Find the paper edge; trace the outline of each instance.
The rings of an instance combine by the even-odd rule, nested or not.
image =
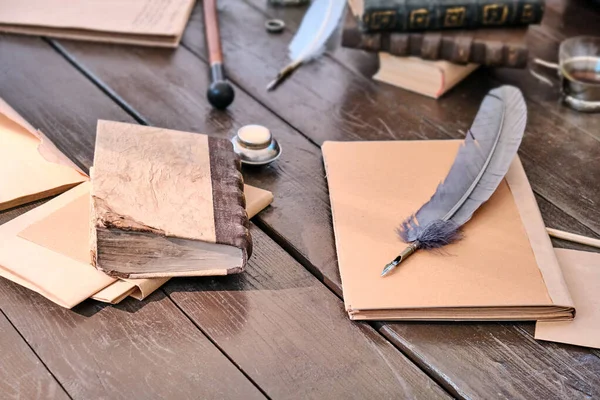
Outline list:
[[[511,191],[524,228],[527,235],[543,280],[552,304],[565,307],[575,308],[550,238],[545,229],[545,225],[533,191],[518,154],[513,161],[505,177],[507,183]],[[529,210],[526,210],[527,204],[536,205]],[[539,241],[530,240],[536,233]],[[529,211],[529,215],[525,218],[523,216]],[[535,232],[542,228],[544,232]]]

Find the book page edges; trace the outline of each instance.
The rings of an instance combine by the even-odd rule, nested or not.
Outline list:
[[[382,82],[407,90],[436,99],[440,97],[459,83],[480,66],[472,63],[465,65],[453,64],[444,60],[425,60],[414,57],[400,57],[379,51],[379,69],[372,79]],[[394,67],[389,65],[393,62],[409,67],[408,69],[415,68],[419,68],[418,74],[420,79],[407,79],[406,75],[396,78],[398,75],[390,70]],[[427,77],[436,75],[435,87],[431,88],[433,81]]]
[[[163,36],[155,35],[133,34],[122,34],[107,32],[100,32],[88,30],[74,29],[46,28],[22,26],[0,25],[0,32],[10,33],[34,36],[46,36],[56,38],[104,43],[127,44],[151,47],[155,47],[176,48],[179,44],[183,34],[183,31],[176,35]]]
[[[438,321],[529,321],[533,320],[554,321],[571,321],[573,318],[573,309],[569,307],[553,306],[528,306],[524,307],[520,306],[510,307],[500,306],[498,307],[455,307],[423,308],[379,310],[349,310],[348,314],[351,320],[415,320]]]

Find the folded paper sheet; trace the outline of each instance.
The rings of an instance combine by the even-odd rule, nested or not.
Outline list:
[[[0,98],[0,172],[0,210],[6,209],[61,193],[73,186],[88,179],[76,166],[61,153],[54,146],[42,133],[36,130],[5,102]]]
[[[89,199],[90,183],[85,182],[50,201],[0,226],[0,275],[39,293],[62,306],[70,308],[89,297],[106,302],[117,303],[129,295],[141,300],[163,284],[169,279],[132,279],[120,280],[107,276],[90,265],[89,240]],[[273,198],[270,192],[246,185],[247,212],[251,217],[267,206]]]
[[[3,0],[0,9],[0,31],[41,36],[49,36],[73,39],[154,46],[176,47],[180,40],[195,0],[142,0],[112,1],[82,0],[70,2],[66,5],[64,0]]]
[[[505,180],[490,199],[464,227],[464,239],[439,251],[419,252],[388,277],[380,277],[382,267],[406,246],[397,237],[395,229],[401,221],[431,197],[440,181],[444,179],[455,157],[461,141],[395,141],[391,142],[325,142],[323,149],[331,201],[337,252],[346,308],[352,319],[394,320],[398,319],[431,320],[506,320],[571,319],[573,312],[572,303],[533,194],[519,160],[514,161]]]
[[[574,321],[550,322],[539,321],[536,325],[535,338],[538,339],[590,347],[600,348],[600,253],[595,253],[564,249],[555,249],[560,264],[568,287],[577,309],[577,313]]]

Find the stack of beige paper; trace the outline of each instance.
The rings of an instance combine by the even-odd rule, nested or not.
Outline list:
[[[484,204],[464,227],[464,239],[437,252],[420,251],[385,279],[380,276],[382,268],[404,248],[394,230],[401,222],[429,199],[452,165],[461,141],[396,141],[392,142],[327,142],[322,146],[329,187],[338,259],[346,309],[351,319],[362,320],[540,320],[553,321],[574,319],[574,306],[531,188],[519,159],[515,159],[506,177],[489,201]]]
[[[103,302],[117,303],[128,296],[143,299],[166,282],[169,278],[137,279],[117,279],[100,272],[90,264],[90,186],[87,176],[75,169],[68,159],[53,146],[51,142],[33,128],[4,102],[0,100],[0,188],[0,209],[4,209],[47,197],[69,190],[44,204],[0,226],[0,275],[41,294],[61,306],[70,308],[90,297]],[[268,191],[245,185],[246,209],[249,217],[253,216],[271,203],[273,196]]]
[[[151,46],[176,47],[179,43],[194,4],[194,0],[134,0],[110,1],[86,0],[69,1],[61,0],[3,0],[0,5],[0,31],[13,33],[104,42],[123,43]]]

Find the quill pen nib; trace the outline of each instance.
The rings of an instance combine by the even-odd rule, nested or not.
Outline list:
[[[416,251],[419,247],[419,242],[413,242],[408,245],[395,259],[386,265],[381,274],[382,277],[385,276],[391,272],[402,262]]]
[[[294,71],[302,64],[295,61],[295,63],[290,64],[281,70],[278,74],[276,78],[267,85],[267,91],[272,91],[284,81],[291,76]]]

